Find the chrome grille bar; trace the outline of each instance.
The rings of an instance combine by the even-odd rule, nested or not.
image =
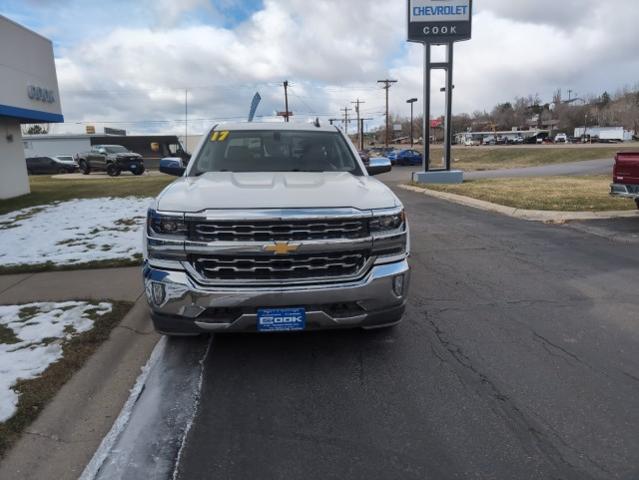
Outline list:
[[[190,223],[190,239],[194,241],[293,241],[335,239],[349,239],[364,238],[369,235],[367,219],[352,219],[350,220],[320,221],[261,222],[202,222],[196,221]]]
[[[191,258],[191,264],[196,271],[206,279],[211,280],[242,281],[252,281],[275,280],[279,281],[302,280],[317,278],[332,279],[350,278],[362,271],[367,264],[368,258],[363,252],[349,252],[343,253],[308,255],[292,255],[285,257],[254,255],[250,256],[232,257],[219,255]]]

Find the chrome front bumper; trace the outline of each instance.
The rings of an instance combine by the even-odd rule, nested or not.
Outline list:
[[[369,273],[361,280],[344,283],[281,287],[272,286],[259,288],[243,287],[224,288],[200,285],[185,271],[173,271],[158,269],[147,264],[144,268],[145,288],[155,326],[158,331],[170,334],[195,334],[207,332],[221,332],[256,331],[257,308],[306,307],[306,323],[309,330],[357,327],[370,328],[382,327],[399,322],[403,314],[409,287],[410,273],[408,262],[403,260],[395,263],[373,266]],[[322,305],[355,304],[359,310],[351,314],[331,315]],[[403,289],[397,294],[398,276],[402,278]],[[220,317],[216,312],[224,312]]]

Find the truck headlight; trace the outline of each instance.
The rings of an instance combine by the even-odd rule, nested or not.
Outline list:
[[[405,219],[405,214],[403,210],[396,214],[389,215],[385,215],[374,217],[370,220],[370,229],[371,233],[375,233],[386,232],[400,229],[404,225]]]
[[[185,237],[187,234],[187,228],[183,214],[175,214],[159,213],[153,209],[149,209],[147,220],[148,235],[157,235],[177,237]]]

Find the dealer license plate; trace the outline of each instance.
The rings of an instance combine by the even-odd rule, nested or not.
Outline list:
[[[300,331],[305,329],[306,321],[306,314],[304,308],[285,308],[283,309],[259,309],[257,312],[257,330],[261,332],[290,331]]]

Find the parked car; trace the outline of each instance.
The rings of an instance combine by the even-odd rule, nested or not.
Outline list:
[[[466,138],[463,142],[463,145],[471,147],[473,146],[477,146],[481,145],[481,142],[479,140],[470,138]]]
[[[482,143],[484,145],[494,145],[496,144],[496,140],[494,136],[493,135],[489,135],[489,136],[484,137]]]
[[[615,164],[613,168],[613,183],[611,186],[611,195],[626,198],[633,199],[639,209],[639,152],[619,152],[615,158]]]
[[[509,144],[518,145],[524,144],[525,141],[523,137],[519,136],[515,137],[511,137],[507,140]]]
[[[379,147],[375,148],[371,148],[369,152],[369,157],[384,157],[388,158],[391,153],[396,151],[396,149],[391,147],[386,148],[384,147]]]
[[[568,143],[568,138],[567,134],[563,133],[560,133],[556,135],[554,140],[556,144],[557,143]]]
[[[369,176],[390,171],[390,162],[385,158],[371,158],[367,169],[347,136],[335,127],[319,127],[296,124],[252,123],[218,125],[206,133],[207,138],[186,169],[176,159],[162,159],[160,171],[182,177],[166,188],[149,207],[145,232],[143,279],[155,329],[165,335],[195,335],[214,332],[264,332],[351,328],[385,328],[400,323],[405,308],[409,284],[409,255],[408,226],[401,201],[385,184]]]
[[[386,157],[390,159],[392,165],[400,165],[409,166],[422,165],[423,161],[422,154],[415,150],[405,149],[407,150],[397,150],[392,152]]]
[[[371,151],[364,149],[366,150],[359,150],[358,153],[360,156],[360,157],[365,164],[368,164],[371,157],[370,152]]]
[[[110,176],[119,176],[122,171],[129,171],[136,175],[142,175],[145,170],[143,159],[141,155],[131,152],[124,147],[117,145],[95,145],[87,152],[76,155],[76,160],[82,173],[87,175],[94,171],[104,171]]]
[[[77,163],[73,157],[72,155],[56,155],[52,157],[52,158],[64,164],[69,165],[73,165],[77,167]]]
[[[43,157],[32,157],[26,158],[27,170],[29,175],[40,174],[59,174],[72,173],[78,170],[78,166],[72,161],[71,163],[60,160],[56,157],[41,156]]]

